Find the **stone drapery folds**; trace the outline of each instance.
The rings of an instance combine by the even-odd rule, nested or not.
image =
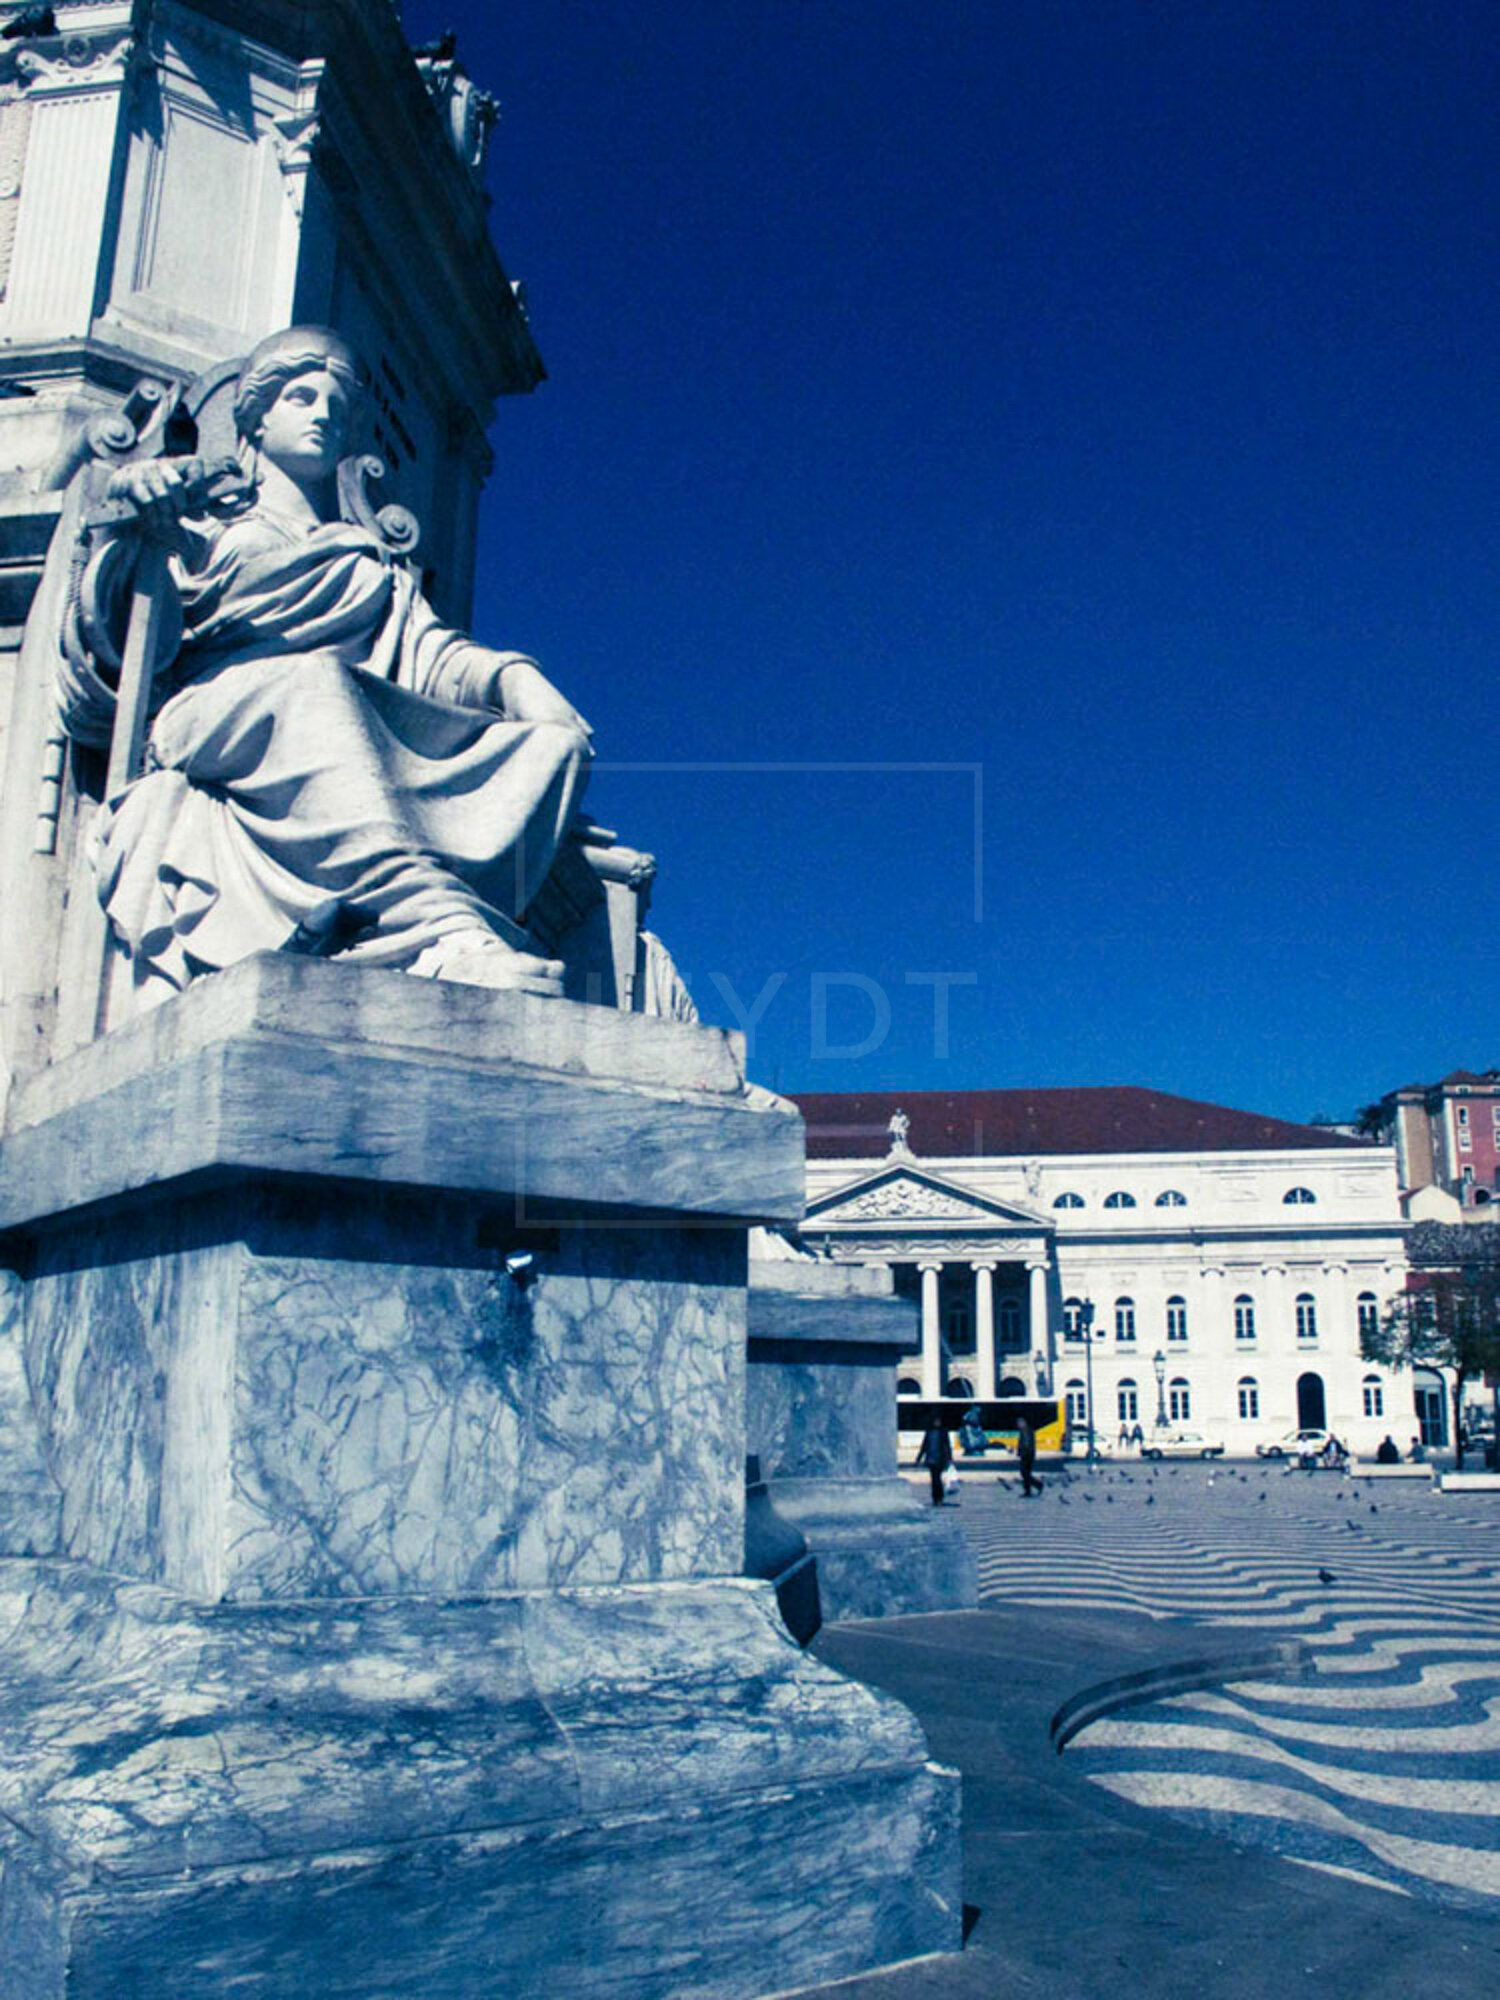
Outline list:
[[[242,378],[236,420],[255,483],[228,520],[198,514],[170,460],[120,482],[139,515],[95,538],[67,615],[60,701],[67,730],[80,742],[106,744],[114,727],[115,687],[137,567],[153,536],[174,547],[153,672],[153,716],[141,772],[105,800],[94,835],[100,897],[140,987],[171,990],[260,950],[292,947],[487,984],[550,983],[521,924],[576,813],[591,755],[586,725],[524,655],[494,652],[442,623],[378,528],[337,518],[335,468],[346,436],[352,356],[326,329],[295,329],[257,348]],[[267,421],[267,362],[276,373]],[[330,407],[301,415],[320,394]]]

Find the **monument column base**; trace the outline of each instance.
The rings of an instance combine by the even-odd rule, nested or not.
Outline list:
[[[712,1580],[454,1601],[416,1598],[211,1609],[62,1563],[0,1562],[0,1723],[7,1751],[0,1781],[0,1992],[9,2000],[197,2000],[218,1993],[301,2000],[314,1993],[356,2000],[556,2000],[557,1994],[754,1996],[959,1944],[957,1775],[929,1764],[918,1726],[899,1704],[821,1668],[786,1637],[769,1585]]]
[[[913,1340],[912,1308],[892,1295],[887,1274],[855,1265],[752,1257],[749,1302],[748,1433],[778,1515],[803,1535],[816,1560],[822,1617],[830,1622],[972,1608],[979,1602],[974,1558],[953,1510],[935,1508],[899,1474],[897,1456],[897,1368]]]
[[[0,1303],[0,1391],[30,1429],[6,1479],[28,1501],[0,1549],[0,2000],[452,1999],[752,1997],[959,1945],[958,1778],[932,1764],[910,1713],[803,1654],[785,1632],[769,1585],[743,1579],[748,1223],[801,1208],[801,1125],[791,1107],[746,1086],[735,1040],[708,1030],[308,961],[250,960],[44,1074],[17,1095],[0,1157],[0,1226],[11,1275]]]

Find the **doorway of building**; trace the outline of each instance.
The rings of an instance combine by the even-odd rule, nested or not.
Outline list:
[[[1448,1444],[1447,1419],[1447,1396],[1441,1377],[1430,1370],[1417,1370],[1414,1377],[1414,1405],[1421,1441],[1424,1447],[1442,1449]]]
[[[1299,1429],[1326,1429],[1326,1400],[1323,1378],[1313,1371],[1300,1375],[1297,1384],[1298,1424]]]

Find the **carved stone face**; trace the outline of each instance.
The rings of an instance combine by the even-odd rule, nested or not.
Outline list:
[[[324,480],[334,472],[347,447],[351,410],[349,391],[337,375],[325,368],[316,368],[295,375],[284,384],[265,415],[258,443],[263,456],[298,483]]]

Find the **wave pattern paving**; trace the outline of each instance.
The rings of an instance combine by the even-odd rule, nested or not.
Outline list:
[[[1500,1916],[1500,1498],[1451,1499],[1409,1482],[1371,1482],[1234,1464],[1215,1468],[1110,1468],[1055,1477],[1041,1501],[1024,1502],[1011,1490],[969,1486],[963,1499],[984,1597],[1040,1607],[1141,1615],[1240,1630],[1254,1641],[1294,1635],[1310,1650],[1313,1672],[1304,1682],[1247,1681],[1122,1710],[1083,1729],[1066,1750],[1098,1785],[1138,1806],[1161,1809],[1236,1841],[1400,1893]]]

